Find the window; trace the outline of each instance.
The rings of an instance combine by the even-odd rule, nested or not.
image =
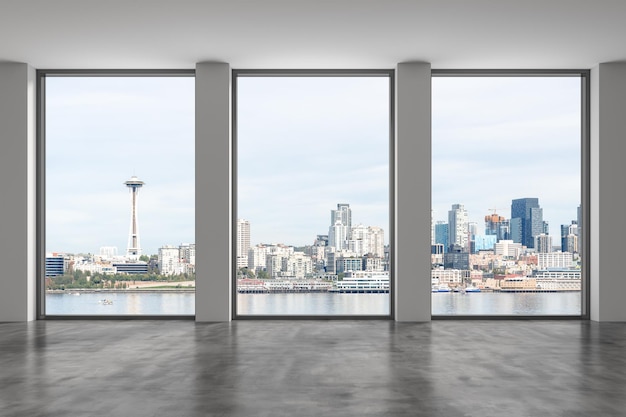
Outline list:
[[[586,300],[583,201],[584,189],[581,177],[583,147],[586,142],[584,129],[586,74],[581,72],[512,74],[479,73],[463,74],[442,71],[435,72],[432,81],[432,202],[433,215],[432,236],[432,315],[580,316],[586,312]]]
[[[388,71],[340,72],[283,72],[235,71],[235,175],[236,181],[235,206],[235,317],[260,316],[362,316],[391,317],[389,244],[390,238],[390,166],[392,73]]]
[[[42,100],[40,106],[46,116],[41,119],[42,142],[44,149],[45,196],[44,227],[40,228],[45,242],[42,313],[47,316],[194,315],[195,264],[194,221],[194,73],[142,73],[41,71],[39,75]]]

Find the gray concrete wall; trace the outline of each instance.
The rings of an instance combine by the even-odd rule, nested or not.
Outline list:
[[[196,321],[229,321],[231,317],[231,259],[232,255],[231,210],[231,72],[229,64],[219,63],[197,63],[196,68],[196,154],[195,159],[196,185]]]
[[[591,186],[591,204],[590,217],[591,237],[590,241],[591,257],[591,319],[599,321],[626,321],[626,278],[622,261],[626,231],[626,162],[626,63],[608,63],[602,64],[592,70],[591,97],[591,170],[590,174]]]
[[[36,241],[35,204],[35,70],[26,64],[16,63],[0,63],[0,264],[2,268],[2,275],[0,279],[0,321],[25,321],[34,320],[36,316],[36,300],[35,245]]]
[[[395,317],[397,321],[431,321],[431,261],[430,257],[431,225],[431,68],[429,63],[402,63],[397,66],[396,79],[396,128],[395,161],[396,178],[395,195],[396,202],[395,213]]]

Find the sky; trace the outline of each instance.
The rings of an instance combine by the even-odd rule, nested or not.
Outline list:
[[[130,220],[130,195],[123,183],[134,175],[146,183],[139,193],[138,210],[139,233],[144,254],[156,254],[160,246],[194,242],[194,77],[48,77],[46,83],[46,245],[49,252],[98,253],[101,246],[116,246],[120,255],[126,251]],[[382,226],[389,241],[389,80],[385,77],[239,77],[237,93],[237,217],[251,221],[251,243],[283,243],[296,246],[312,244],[317,234],[328,234],[330,211],[343,202],[351,205],[353,225]],[[580,80],[575,77],[434,77],[432,95],[432,195],[434,220],[446,220],[451,204],[463,203],[474,221],[484,233],[484,217],[493,208],[509,219],[511,199],[537,196],[557,245],[561,226],[576,218],[576,208],[580,203]]]
[[[74,253],[99,253],[101,246],[117,246],[119,254],[125,254],[130,226],[130,194],[124,183],[134,175],[146,183],[138,195],[138,223],[141,246],[145,255],[156,254],[159,247],[167,244],[176,245],[195,242],[194,196],[194,77],[60,77],[48,76],[46,80],[46,251],[51,252]]]
[[[340,203],[351,204],[353,225],[377,226],[384,229],[386,242],[389,235],[389,77],[368,76],[364,77],[239,77],[237,87],[237,217],[250,221],[251,243],[281,243],[297,246],[312,244],[318,234],[327,235],[330,224],[330,212]]]
[[[471,221],[477,222],[479,234],[484,233],[484,216],[496,209],[498,214],[510,219],[511,199],[537,197],[543,210],[544,221],[548,221],[554,246],[560,243],[560,224],[569,224],[577,218],[577,208],[580,204],[581,176],[580,172],[581,156],[581,83],[579,77],[432,77],[432,196],[433,220],[447,221],[451,204],[460,203],[465,205]]]

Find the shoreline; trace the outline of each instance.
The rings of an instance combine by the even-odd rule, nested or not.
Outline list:
[[[158,288],[144,287],[146,288],[118,289],[79,289],[53,290],[45,290],[46,294],[65,294],[70,295],[86,293],[138,293],[161,292],[168,292],[191,293],[195,292],[195,287],[182,287]]]

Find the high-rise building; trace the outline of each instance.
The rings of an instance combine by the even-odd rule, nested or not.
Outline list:
[[[549,253],[537,253],[538,270],[544,270],[550,268],[571,268],[573,265],[573,258],[572,253],[566,252],[553,252]]]
[[[384,232],[383,228],[376,226],[368,226],[369,253],[376,257],[385,258],[384,247]]]
[[[444,269],[452,269],[469,270],[469,253],[463,247],[454,244],[450,246],[450,247],[448,252],[444,254]]]
[[[179,248],[170,245],[166,245],[158,249],[158,262],[160,273],[163,275],[170,275],[182,273],[183,269],[180,260],[180,252]]]
[[[579,231],[577,220],[572,220],[571,224],[567,225],[561,225],[561,250],[564,252],[577,253],[579,252],[578,245],[579,241],[578,237]]]
[[[434,226],[435,232],[435,244],[442,244],[444,249],[444,253],[448,251],[449,244],[448,237],[448,223],[444,221],[437,221]]]
[[[248,252],[248,268],[256,272],[260,271],[266,268],[266,258],[269,251],[265,245],[257,245],[250,248]]]
[[[453,245],[458,245],[465,251],[469,251],[468,213],[465,209],[463,204],[453,204],[451,209],[448,213],[448,244],[450,248]]]
[[[349,204],[339,203],[336,210],[331,210],[331,223],[329,229],[329,233],[328,237],[329,241],[329,246],[335,247],[338,250],[347,249],[347,241],[351,236],[351,230],[352,224],[351,211]]]
[[[510,226],[509,222],[505,217],[501,216],[494,212],[493,214],[489,214],[485,216],[485,235],[495,235],[497,238],[497,240],[506,240],[510,239]]]
[[[483,250],[494,250],[495,245],[497,241],[497,237],[494,233],[490,235],[474,235],[474,253],[478,253],[478,251]]]
[[[243,219],[237,219],[237,245],[236,264],[238,269],[244,267],[248,267],[248,252],[250,248],[250,221]]]
[[[542,233],[535,237],[535,242],[534,247],[537,252],[542,253],[548,253],[552,252],[552,236]]]
[[[347,243],[347,249],[356,253],[359,255],[363,255],[370,252],[369,228],[361,224],[357,224],[351,228],[351,235]]]
[[[195,265],[195,244],[182,243],[179,247],[179,255],[181,262],[189,264]]]
[[[331,210],[331,225],[333,225],[336,221],[340,221],[344,225],[351,227],[352,223],[351,212],[350,205],[345,203],[339,203],[336,210]]]
[[[538,203],[538,198],[522,198],[512,200],[511,209],[511,236],[512,240],[529,248],[534,248],[535,242],[535,237],[543,233],[548,234],[547,223],[543,221],[543,212]]]
[[[495,251],[496,255],[500,255],[511,258],[519,258],[522,252],[522,247],[521,243],[514,242],[513,240],[501,240],[495,244]]]

